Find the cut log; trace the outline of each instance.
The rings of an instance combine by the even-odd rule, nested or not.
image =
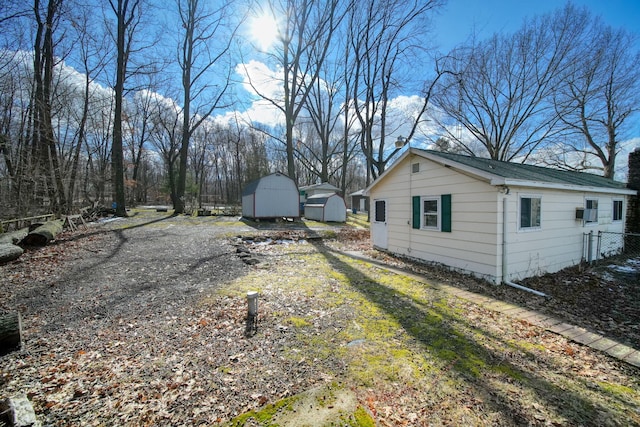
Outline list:
[[[46,245],[49,241],[54,239],[56,235],[62,231],[63,227],[63,220],[53,220],[45,223],[29,233],[22,241],[23,244],[33,246],[42,246]]]
[[[21,346],[21,318],[19,312],[0,314],[0,357],[14,351],[19,350]]]
[[[25,238],[29,231],[28,226],[19,230],[4,233],[0,234],[0,244],[7,243],[15,245]]]
[[[22,248],[11,243],[0,243],[0,264],[8,262],[16,259],[20,257],[24,252]]]

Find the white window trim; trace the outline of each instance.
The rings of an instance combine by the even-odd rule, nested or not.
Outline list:
[[[517,209],[517,228],[518,232],[534,232],[542,230],[543,219],[542,210],[543,198],[541,194],[521,193],[523,194],[518,194]],[[521,201],[523,198],[534,199],[540,199],[540,226],[522,227],[521,220],[521,209],[522,205]]]
[[[596,209],[596,221],[588,221],[584,218],[583,222],[585,226],[597,226],[599,225],[600,217],[599,213],[600,205],[599,199],[594,197],[587,197],[586,196],[584,205],[585,207],[585,215],[588,210],[587,205],[587,201],[591,200],[592,201],[596,201],[598,207]]]
[[[625,208],[624,199],[620,198],[616,198],[612,199],[612,222],[617,223],[619,223],[624,221],[625,212]],[[615,212],[614,205],[615,207],[615,202],[619,202],[622,203],[622,207],[621,218],[619,219],[615,219],[614,216]]]
[[[421,196],[420,201],[421,229],[427,230],[440,231],[441,227],[441,215],[442,211],[441,204],[441,200],[440,196]],[[437,205],[437,226],[426,226],[424,219],[425,218],[424,203],[426,201],[436,201]]]

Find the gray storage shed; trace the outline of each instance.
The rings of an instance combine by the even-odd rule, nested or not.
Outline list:
[[[258,179],[250,183],[244,188],[242,196],[242,213],[243,217],[255,219],[266,218],[297,218],[300,216],[299,207],[299,194],[297,185],[291,178],[279,172],[277,172]]]
[[[322,194],[317,194],[307,198],[304,208],[304,214],[305,218],[325,222],[346,222],[346,205],[344,200],[340,195],[333,193],[326,193]]]

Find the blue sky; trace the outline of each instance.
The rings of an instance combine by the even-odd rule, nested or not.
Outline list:
[[[434,21],[434,33],[439,43],[439,50],[447,51],[458,43],[463,42],[474,29],[478,36],[483,39],[497,32],[512,32],[519,28],[524,18],[551,12],[566,5],[565,0],[450,0]],[[614,27],[623,27],[632,32],[640,32],[640,0],[573,0],[573,4],[587,7],[594,16],[601,16],[606,23]]]

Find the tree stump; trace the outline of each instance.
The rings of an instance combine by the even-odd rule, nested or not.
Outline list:
[[[0,357],[14,351],[19,350],[21,346],[21,337],[22,333],[21,318],[19,312],[15,312],[9,313],[0,314]]]

